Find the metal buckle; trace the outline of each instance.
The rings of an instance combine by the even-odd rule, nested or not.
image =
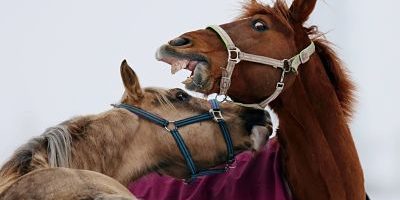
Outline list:
[[[284,59],[283,62],[283,71],[286,73],[291,71],[291,61],[287,59]]]
[[[241,61],[240,57],[240,53],[241,53],[240,49],[236,47],[232,47],[234,48],[228,49],[228,62],[230,61],[236,63],[236,64],[240,62]]]
[[[222,114],[220,110],[210,109],[209,112],[213,115],[213,119],[217,122],[221,120],[223,120],[223,118]]]

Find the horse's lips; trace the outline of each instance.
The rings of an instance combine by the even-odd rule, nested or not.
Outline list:
[[[180,57],[175,55],[171,55],[170,50],[168,50],[168,45],[162,45],[156,52],[155,56],[157,60],[167,63],[171,65],[171,74],[174,74],[183,69],[186,69],[192,72],[191,75],[192,76],[195,69],[197,65],[200,61],[188,59],[189,58],[178,58]]]
[[[171,67],[171,74],[174,74],[183,69],[185,69],[191,72],[190,76],[182,82],[186,86],[194,83],[194,78],[196,71],[197,66],[200,64],[205,62],[206,61],[196,60],[192,60],[189,58],[190,56],[179,56],[175,55],[172,51],[168,49],[169,45],[163,45],[156,51],[156,55],[155,56],[158,61],[161,61],[166,63],[170,65]],[[197,84],[201,84],[203,83],[199,83]]]

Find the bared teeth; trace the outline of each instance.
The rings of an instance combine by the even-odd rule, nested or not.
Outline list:
[[[184,84],[185,84],[185,85],[193,82],[193,77],[191,76],[189,77],[185,80],[180,83]]]
[[[179,60],[175,62],[171,65],[171,74],[174,74],[182,69],[186,68],[186,67],[189,63],[191,61],[187,60]]]

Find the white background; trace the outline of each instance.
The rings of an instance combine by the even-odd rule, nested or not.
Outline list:
[[[186,31],[203,28],[209,24],[219,24],[230,21],[239,13],[240,4],[237,0],[167,1],[153,0],[139,1],[117,0],[113,1],[95,0],[82,1],[78,0],[61,1],[41,0],[16,0],[10,1],[0,0],[0,163],[4,162],[16,148],[33,136],[41,134],[46,128],[74,116],[101,112],[110,108],[109,104],[118,101],[122,93],[123,89],[119,74],[119,64],[125,57],[138,74],[144,86],[181,87],[180,81],[185,78],[186,73],[180,73],[174,77],[169,75],[169,68],[166,64],[158,62],[154,59],[154,54],[158,46]],[[362,162],[366,178],[367,189],[373,199],[392,199],[399,198],[400,172],[399,140],[400,122],[399,90],[400,80],[399,51],[399,1],[392,0],[370,1],[355,0],[349,1],[341,0],[329,1],[319,1],[309,23],[318,25],[321,31],[326,32],[328,39],[336,44],[339,54],[352,73],[352,78],[358,85],[356,114],[351,124],[352,131]]]

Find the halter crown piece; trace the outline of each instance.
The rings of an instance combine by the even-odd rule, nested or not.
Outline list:
[[[315,52],[315,46],[313,42],[308,46],[304,49],[298,54],[288,59],[278,60],[273,58],[257,55],[247,53],[243,52],[237,47],[235,45],[229,35],[220,26],[216,25],[211,25],[206,28],[211,29],[217,33],[223,41],[227,49],[228,55],[227,65],[222,74],[220,85],[220,91],[219,95],[227,96],[226,95],[231,83],[231,76],[233,72],[235,65],[242,61],[246,61],[258,63],[270,66],[282,70],[282,73],[280,79],[277,83],[274,93],[266,99],[258,104],[260,107],[264,108],[281,93],[284,87],[284,78],[286,73],[292,72],[297,73],[299,65],[306,63],[310,59],[311,55]]]
[[[122,108],[127,110],[137,115],[142,118],[154,123],[166,129],[173,137],[182,155],[191,174],[190,178],[185,180],[186,182],[190,182],[196,179],[197,177],[222,173],[226,172],[231,168],[235,161],[235,157],[234,153],[233,144],[229,131],[225,122],[223,118],[221,110],[219,106],[219,102],[214,99],[208,101],[210,102],[211,108],[209,112],[180,120],[176,121],[169,121],[158,116],[154,114],[148,112],[140,108],[127,104],[123,104],[111,105],[117,108]],[[190,152],[178,130],[180,128],[191,124],[203,122],[203,121],[213,120],[219,125],[221,132],[226,144],[227,150],[227,161],[225,167],[221,168],[205,169],[198,169],[193,161],[192,156]]]

